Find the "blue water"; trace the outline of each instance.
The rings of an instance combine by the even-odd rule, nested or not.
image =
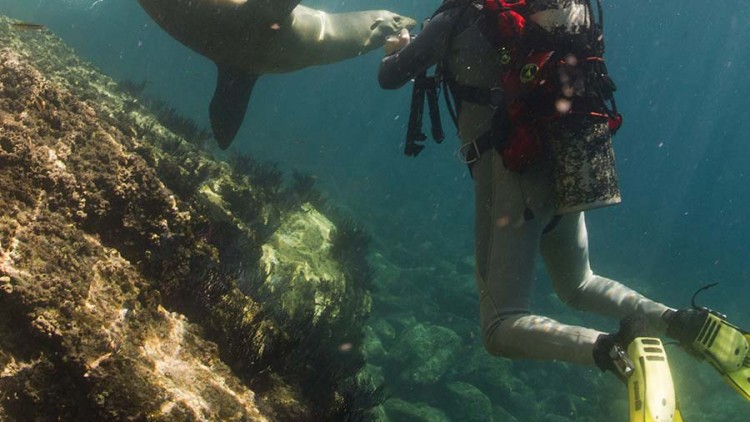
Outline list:
[[[750,2],[743,0],[665,2],[660,0],[633,2],[604,0],[609,69],[618,84],[618,103],[626,124],[614,140],[624,204],[587,214],[593,265],[598,273],[619,279],[672,306],[685,306],[695,288],[710,282],[722,283],[700,299],[727,312],[739,325],[750,326],[749,288],[750,198],[750,123],[746,117],[750,108],[750,49]],[[410,89],[387,93],[378,87],[376,77],[380,51],[331,66],[311,68],[293,74],[264,76],[256,87],[247,116],[233,147],[261,159],[277,161],[282,167],[316,175],[321,189],[341,208],[361,221],[375,237],[375,249],[391,255],[398,247],[416,251],[409,258],[415,266],[466,259],[473,251],[473,192],[466,168],[455,159],[457,141],[448,120],[444,120],[450,137],[441,145],[430,144],[417,159],[402,156]],[[147,93],[165,100],[207,128],[207,107],[214,90],[215,70],[212,63],[173,40],[149,19],[135,1],[117,0],[0,0],[0,14],[44,24],[114,79],[148,80]],[[320,0],[303,4],[335,12],[382,7],[420,19],[428,16],[440,2],[355,0],[334,2]],[[540,298],[551,292],[545,283],[539,283]]]

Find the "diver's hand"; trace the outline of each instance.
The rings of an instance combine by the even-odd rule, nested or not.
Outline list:
[[[401,50],[409,44],[410,40],[410,34],[408,29],[404,28],[398,34],[387,37],[384,48],[386,57],[387,56],[394,54]]]

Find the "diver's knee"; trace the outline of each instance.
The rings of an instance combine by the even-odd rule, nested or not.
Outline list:
[[[500,328],[502,324],[505,320],[499,320],[493,324],[482,329],[482,343],[485,350],[490,354],[497,357],[511,358],[508,348],[504,346],[513,340],[509,334]]]
[[[482,343],[485,350],[485,351],[494,356],[501,356],[501,352],[494,345],[491,337],[492,336],[485,333],[482,336]]]
[[[576,302],[581,296],[587,285],[594,276],[592,273],[581,278],[571,279],[558,279],[554,281],[554,289],[559,299],[568,306],[576,307]]]
[[[556,294],[561,301],[567,305],[572,306],[580,295],[582,290],[579,284],[572,286],[568,286],[561,288],[555,288]]]
[[[498,347],[491,339],[485,336],[483,339],[483,345],[485,350],[491,355],[497,357],[503,357],[508,358],[510,357],[502,347]]]

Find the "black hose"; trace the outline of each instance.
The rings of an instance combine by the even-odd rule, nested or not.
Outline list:
[[[691,301],[692,307],[695,309],[702,309],[702,307],[697,306],[695,302],[696,296],[703,291],[707,290],[719,284],[718,282],[701,287],[693,294]]]

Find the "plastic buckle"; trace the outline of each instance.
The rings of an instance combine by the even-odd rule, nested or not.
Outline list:
[[[458,149],[457,153],[457,157],[460,162],[467,165],[473,164],[477,162],[480,157],[480,153],[479,148],[475,140],[471,142],[463,145]],[[473,147],[473,152],[475,153],[475,157],[471,159],[466,159],[471,151],[471,147]]]

